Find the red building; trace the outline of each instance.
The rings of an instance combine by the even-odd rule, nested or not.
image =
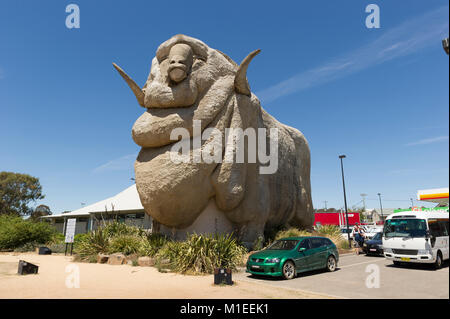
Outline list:
[[[314,215],[314,225],[318,224],[323,225],[327,225],[346,226],[346,219],[345,212],[332,212],[328,213],[324,212],[316,212]],[[357,224],[355,223],[360,223],[360,213],[349,212],[348,215],[349,225],[351,226]]]

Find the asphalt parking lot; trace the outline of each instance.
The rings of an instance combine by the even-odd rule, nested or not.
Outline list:
[[[434,270],[431,265],[421,264],[410,264],[400,267],[393,265],[392,261],[387,260],[383,257],[348,254],[350,255],[341,255],[337,271],[332,273],[324,271],[315,271],[300,274],[297,278],[290,280],[266,277],[256,277],[244,272],[233,274],[234,279],[255,282],[268,286],[296,289],[342,298],[356,298],[360,299],[375,298],[384,298],[388,299],[399,298],[445,298],[449,299],[449,264],[447,260],[441,270]]]

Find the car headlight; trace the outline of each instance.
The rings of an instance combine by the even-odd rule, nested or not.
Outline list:
[[[384,252],[387,253],[393,253],[392,249],[390,248],[384,248]]]
[[[270,258],[266,260],[266,263],[279,263],[280,261],[280,259],[278,258]]]
[[[362,245],[365,247],[367,247],[367,244],[365,243]]]
[[[419,249],[418,252],[419,255],[431,254],[431,251],[427,249]]]

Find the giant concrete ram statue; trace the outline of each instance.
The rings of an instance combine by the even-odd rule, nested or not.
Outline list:
[[[220,227],[210,219],[204,229],[195,229],[196,220],[214,209],[216,218],[230,225],[227,231],[232,232],[247,246],[264,236],[264,231],[287,225],[310,228],[313,222],[313,212],[310,182],[310,151],[307,141],[301,132],[277,121],[262,108],[258,99],[251,91],[246,76],[248,65],[260,50],[253,51],[238,66],[230,57],[218,50],[209,47],[201,41],[184,35],[176,35],[160,45],[152,62],[150,73],[142,89],[118,65],[113,65],[129,85],[141,106],[146,109],[132,127],[132,139],[142,148],[135,162],[135,179],[139,196],[147,214],[164,227],[173,231],[188,230],[198,232],[217,232]],[[220,157],[234,156],[234,160],[191,160],[199,149]],[[178,161],[174,160],[179,153],[180,143],[188,142],[190,160]],[[221,133],[221,137],[205,134],[208,130]],[[230,135],[233,130],[243,132],[245,136]],[[236,160],[239,152],[244,152],[244,160]],[[254,147],[259,147],[255,161]],[[175,134],[184,128],[186,134]],[[266,158],[269,151],[275,152]]]

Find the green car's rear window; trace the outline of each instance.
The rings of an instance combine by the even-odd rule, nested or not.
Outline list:
[[[294,249],[299,241],[300,240],[277,240],[271,245],[266,249],[275,250],[290,250]]]

